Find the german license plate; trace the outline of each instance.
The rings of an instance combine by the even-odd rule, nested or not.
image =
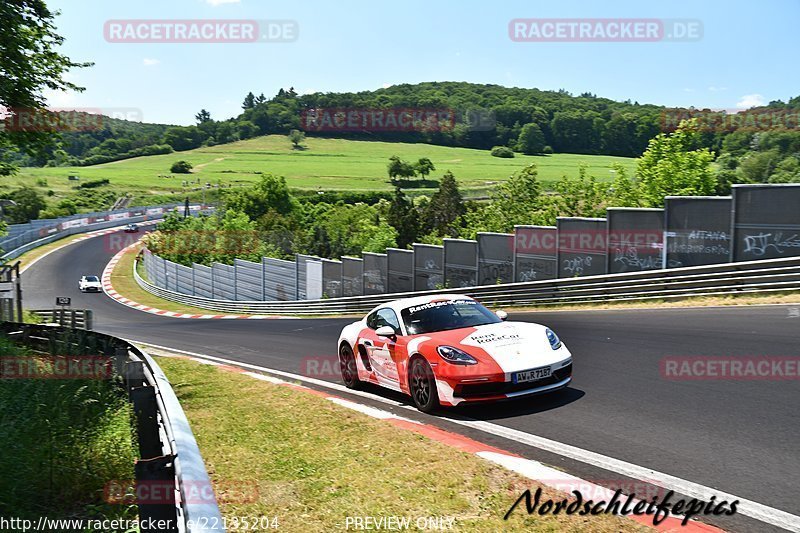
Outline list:
[[[513,383],[521,383],[539,380],[549,377],[551,374],[551,367],[549,366],[528,370],[517,372],[512,375],[512,379]]]

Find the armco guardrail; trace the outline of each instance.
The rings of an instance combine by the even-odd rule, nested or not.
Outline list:
[[[200,452],[187,419],[169,382],[156,362],[145,352],[125,340],[99,333],[51,326],[2,322],[0,331],[40,352],[51,353],[54,347],[64,353],[102,355],[113,359],[114,374],[124,385],[134,406],[136,417],[140,459],[135,466],[136,482],[154,482],[167,503],[159,504],[148,503],[139,505],[140,524],[147,524],[146,519],[169,520],[173,527],[166,529],[141,529],[141,531],[158,531],[200,533],[225,531],[216,499],[211,491],[202,488],[211,486]],[[172,498],[167,488],[173,485],[180,498]],[[197,497],[197,491],[203,492],[202,498]]]
[[[2,260],[7,261],[15,258],[27,251],[69,235],[114,227],[129,223],[135,223],[163,217],[164,213],[183,206],[177,204],[170,204],[158,206],[137,207],[120,210],[73,215],[56,219],[33,220],[29,223],[8,226],[8,235],[0,240],[0,247],[3,251]],[[195,213],[205,207],[195,205],[190,207]]]
[[[733,295],[751,293],[800,290],[800,257],[784,259],[776,259],[629,273],[613,274],[453,289],[299,301],[230,301],[187,295],[157,287],[142,278],[134,267],[134,278],[143,289],[157,296],[175,302],[225,313],[282,314],[334,314],[363,313],[384,302],[408,296],[437,294],[466,294],[494,306],[541,306],[558,304],[683,298],[691,296]]]
[[[57,308],[55,309],[29,310],[32,314],[49,323],[53,323],[74,329],[80,329],[91,330],[93,314],[92,310],[64,308]]]

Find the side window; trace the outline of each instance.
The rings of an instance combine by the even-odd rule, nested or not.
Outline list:
[[[376,327],[379,327],[387,325],[393,327],[396,331],[400,332],[400,325],[396,315],[394,311],[390,309],[382,309],[377,312]]]
[[[377,312],[373,312],[368,316],[366,321],[367,327],[374,330],[377,329],[376,321],[377,317]]]

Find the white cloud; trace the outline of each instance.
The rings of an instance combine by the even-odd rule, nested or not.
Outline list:
[[[744,95],[739,102],[737,102],[735,107],[739,109],[750,109],[748,108],[763,106],[767,103],[762,95],[758,94],[752,94],[748,95]]]
[[[154,66],[160,64],[160,60],[152,58],[144,58],[143,61],[143,65],[146,66]]]
[[[61,91],[48,89],[42,92],[48,107],[63,109],[72,109],[75,107],[78,93],[71,91]]]
[[[216,7],[225,4],[240,3],[241,0],[205,0],[206,3],[212,6]]]

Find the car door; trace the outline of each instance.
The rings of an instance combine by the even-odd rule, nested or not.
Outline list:
[[[380,327],[389,325],[400,334],[400,324],[395,312],[389,308],[383,308],[370,315],[367,321],[368,328],[362,336],[361,344],[365,347],[370,365],[378,382],[396,389],[399,385],[397,366],[393,356],[395,351],[396,343],[394,339],[379,336],[374,332]]]

